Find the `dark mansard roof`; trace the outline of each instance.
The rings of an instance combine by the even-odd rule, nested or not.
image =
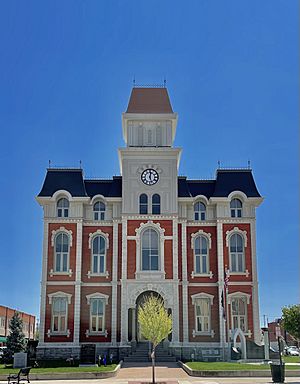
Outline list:
[[[41,197],[51,197],[57,190],[66,190],[74,197],[92,197],[99,194],[105,197],[122,197],[122,176],[116,176],[108,180],[96,180],[84,179],[82,169],[48,169],[42,189],[38,196]],[[189,180],[185,177],[178,177],[178,197],[194,197],[200,195],[205,195],[208,199],[211,197],[227,197],[232,191],[240,191],[244,193],[249,197],[260,197],[252,173],[251,169],[235,170],[218,169],[216,175],[216,179],[210,180]]]

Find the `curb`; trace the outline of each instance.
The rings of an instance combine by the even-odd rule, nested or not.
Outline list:
[[[101,372],[77,372],[55,373],[33,373],[29,375],[30,380],[68,380],[91,379],[101,379],[108,378],[116,376],[124,361],[120,361],[120,362],[113,371]],[[0,381],[7,381],[8,372],[7,374],[0,374]]]
[[[187,365],[180,361],[177,362],[180,366],[188,375],[198,377],[271,377],[271,370],[252,370],[247,371],[239,370],[232,371],[222,370],[211,371],[209,370],[203,371],[191,369]],[[300,370],[285,370],[285,377],[300,377]]]

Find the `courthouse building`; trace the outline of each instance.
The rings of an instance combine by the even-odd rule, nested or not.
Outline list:
[[[37,200],[44,210],[43,269],[42,273],[39,356],[47,358],[62,357],[70,355],[79,356],[87,345],[97,353],[112,352],[120,357],[131,353],[132,346],[144,342],[137,321],[137,310],[143,299],[151,292],[162,298],[165,306],[172,315],[173,331],[164,345],[177,357],[189,357],[192,352],[199,357],[212,354],[220,357],[226,348],[227,336],[223,307],[224,269],[229,268],[229,277],[227,303],[228,311],[227,317],[230,339],[237,331],[241,339],[260,342],[260,334],[256,253],[256,208],[262,201],[254,181],[251,169],[218,169],[212,180],[192,180],[178,174],[181,150],[173,146],[178,116],[173,110],[166,88],[145,88],[133,87],[127,109],[122,115],[122,129],[125,146],[119,149],[120,175],[107,179],[86,179],[82,169],[49,168]]]

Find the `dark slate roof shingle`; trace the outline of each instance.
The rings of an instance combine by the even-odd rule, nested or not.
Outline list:
[[[92,197],[99,194],[104,196],[105,197],[121,197],[122,195],[122,177],[120,176],[116,176],[111,180],[85,180],[85,185],[86,191],[88,196]]]
[[[51,197],[57,190],[67,190],[73,197],[93,197],[98,194],[107,197],[122,197],[122,176],[116,176],[109,180],[95,180],[83,179],[83,173],[81,169],[48,169],[46,177],[41,191],[38,196],[44,196]],[[199,195],[204,195],[208,199],[211,197],[226,197],[232,192],[237,190],[243,192],[249,197],[260,197],[251,170],[217,170],[216,180],[189,180],[185,177],[178,177],[178,197],[195,197]]]
[[[86,193],[83,178],[83,174],[82,169],[48,169],[44,183],[42,188],[38,196],[46,196],[48,197],[53,195],[56,191],[61,190],[65,190],[69,192],[72,196],[77,197],[85,197]]]

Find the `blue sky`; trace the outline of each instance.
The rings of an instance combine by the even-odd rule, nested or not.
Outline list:
[[[280,315],[282,306],[299,301],[299,229],[298,108],[298,43],[298,0],[271,0],[123,1],[0,1],[0,142],[2,219],[0,223],[1,248],[0,303],[38,314],[41,270],[42,232],[42,210],[34,199],[42,185],[49,159],[53,165],[78,166],[81,159],[86,177],[106,178],[119,174],[117,148],[123,145],[121,133],[121,114],[126,108],[134,75],[138,83],[160,83],[166,77],[173,108],[179,115],[176,144],[184,149],[179,172],[192,178],[213,177],[219,159],[223,166],[245,166],[250,158],[258,188],[265,200],[257,212],[257,246],[261,318],[265,314],[271,319]]]

